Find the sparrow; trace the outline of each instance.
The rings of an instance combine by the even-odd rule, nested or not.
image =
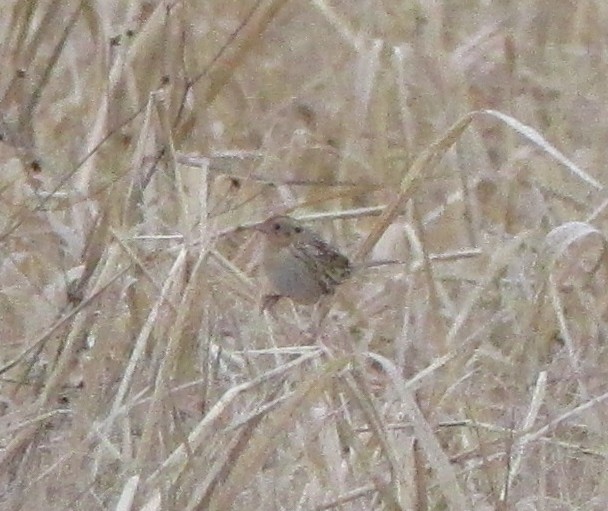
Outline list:
[[[262,260],[262,266],[272,288],[272,293],[263,296],[261,311],[271,308],[281,297],[286,297],[300,304],[315,304],[323,295],[332,295],[337,286],[349,278],[352,272],[352,267],[348,258],[323,240],[313,231],[302,225],[299,221],[287,216],[274,216],[254,227],[265,236]]]

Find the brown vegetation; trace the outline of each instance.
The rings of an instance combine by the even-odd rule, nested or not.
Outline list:
[[[608,5],[604,0],[413,2],[390,0],[206,0],[4,0],[0,20],[0,314],[0,508],[8,510],[132,509],[161,510],[372,510],[607,509],[605,450],[607,443],[608,354],[605,347],[608,270],[604,182],[608,48]],[[283,300],[270,312],[258,313],[262,279],[258,271],[261,239],[248,227],[275,213],[304,218],[358,264],[387,259],[395,263],[363,269],[317,307],[302,307]]]

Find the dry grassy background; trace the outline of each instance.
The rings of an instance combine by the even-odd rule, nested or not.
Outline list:
[[[3,0],[0,29],[2,71],[0,78],[0,509],[241,510],[607,510],[608,408],[606,194],[603,187],[608,131],[608,4],[603,0],[404,1],[392,0],[82,0]],[[310,309],[282,300],[271,313],[258,313],[260,238],[245,227],[280,211],[304,218],[357,262],[391,259],[398,263],[360,270],[334,297]]]

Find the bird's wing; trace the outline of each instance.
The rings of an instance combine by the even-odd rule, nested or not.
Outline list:
[[[296,242],[294,248],[309,265],[315,270],[314,272],[330,293],[336,285],[341,283],[349,277],[351,272],[351,266],[348,258],[320,239],[315,237]]]

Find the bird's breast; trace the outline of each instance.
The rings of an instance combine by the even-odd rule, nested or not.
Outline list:
[[[314,269],[309,267],[305,261],[295,256],[290,247],[278,247],[268,246],[265,250],[263,262],[263,267],[269,281],[277,294],[291,298],[300,303],[315,303],[321,296],[327,292]]]

